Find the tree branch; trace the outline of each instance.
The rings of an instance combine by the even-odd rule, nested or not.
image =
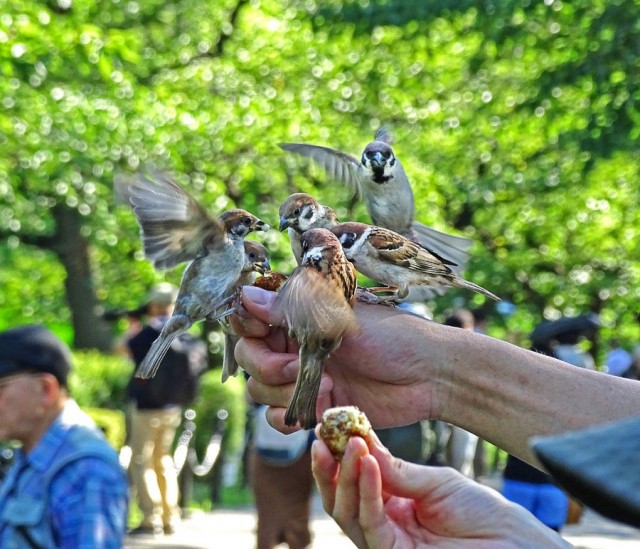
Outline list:
[[[18,234],[12,231],[0,230],[0,241],[4,241],[13,236],[17,237],[22,243],[47,250],[53,251],[55,242],[55,237],[48,235]]]
[[[206,52],[201,53],[190,58],[187,62],[161,67],[145,76],[140,78],[139,82],[143,84],[147,84],[156,76],[161,72],[167,70],[175,70],[185,68],[193,63],[203,59],[215,59],[221,57],[224,53],[225,44],[230,40],[235,29],[237,20],[242,7],[249,2],[246,0],[239,0],[229,14],[228,23],[232,26],[232,31],[227,34],[221,32],[213,48]]]

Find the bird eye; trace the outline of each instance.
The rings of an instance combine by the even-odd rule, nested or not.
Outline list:
[[[246,226],[249,227],[251,224],[251,219],[249,217],[245,217],[242,219],[242,223]]]
[[[301,212],[301,209],[300,208],[296,208],[293,213],[294,213],[295,216],[299,216]]]
[[[355,233],[343,233],[340,237],[340,242],[343,248],[351,248],[355,242],[357,238]]]

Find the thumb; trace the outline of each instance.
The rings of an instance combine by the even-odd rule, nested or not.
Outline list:
[[[418,499],[448,483],[453,480],[456,472],[447,468],[438,467],[438,468],[407,462],[392,455],[386,447],[381,443],[376,434],[372,431],[368,439],[368,444],[371,454],[378,463],[384,489],[387,493],[406,498]],[[450,470],[454,475],[449,474]]]
[[[267,323],[277,325],[282,325],[282,320],[281,315],[276,315],[273,306],[277,297],[277,293],[253,286],[242,286],[241,300],[244,307],[248,312],[260,320]]]

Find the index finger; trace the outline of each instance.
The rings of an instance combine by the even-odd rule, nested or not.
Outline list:
[[[312,470],[322,501],[324,510],[331,515],[335,505],[335,495],[338,469],[339,465],[324,442],[319,437],[319,427],[316,427],[316,433],[317,439],[313,442],[311,450],[312,460]]]

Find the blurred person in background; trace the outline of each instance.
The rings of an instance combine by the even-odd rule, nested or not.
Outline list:
[[[557,335],[551,343],[552,356],[554,356],[558,359],[576,366],[592,370],[596,370],[594,357],[590,353],[583,351],[579,348],[578,344],[582,338],[582,334],[576,331],[569,331]]]
[[[622,377],[635,380],[640,380],[640,345],[637,345],[634,349],[632,353],[632,362],[629,367],[622,375]]]
[[[67,380],[71,367],[71,355],[68,348],[50,332],[41,326],[29,325],[0,332],[0,440],[17,440],[22,446],[16,451],[14,461],[0,485],[0,547],[69,548],[89,547],[98,549],[117,548],[122,546],[126,529],[129,493],[125,473],[119,463],[116,451],[107,442],[102,433],[69,395]]]
[[[311,468],[311,444],[315,438],[313,431],[300,430],[294,433],[285,435],[271,427],[267,422],[265,414],[267,407],[250,401],[252,408],[253,434],[250,451],[250,470],[251,486],[255,501],[257,516],[256,545],[257,549],[272,549],[283,544],[292,549],[303,549],[311,544],[310,517],[314,480]]]
[[[474,477],[473,463],[479,438],[474,434],[454,425],[450,425],[450,432],[446,448],[446,456],[447,464],[466,476],[470,477]],[[444,320],[443,324],[449,326],[457,327],[462,329],[474,331],[474,315],[468,309],[456,309]],[[473,363],[468,365],[473,368]]]
[[[184,334],[175,340],[164,358],[155,376],[149,379],[141,379],[132,375],[128,388],[129,406],[129,444],[131,448],[130,476],[143,517],[139,525],[130,531],[128,535],[171,535],[180,522],[179,493],[178,477],[172,454],[174,439],[182,418],[183,407],[196,397],[198,377],[207,369],[207,349],[203,341],[189,334]],[[161,283],[152,288],[146,300],[147,322],[141,330],[125,343],[137,369],[173,312],[179,288],[167,283]]]
[[[559,531],[566,524],[570,506],[570,498],[557,484],[551,476],[512,455],[508,455],[503,475],[503,483],[502,494],[509,500],[523,506],[544,524],[554,530]],[[584,315],[576,318],[565,317],[553,322],[544,323],[538,326],[531,335],[532,350],[557,358],[575,366],[595,370],[595,361],[589,353],[580,350],[577,345],[582,338],[593,335],[599,326],[599,319],[592,315]],[[579,520],[579,515],[573,520]]]
[[[610,343],[611,348],[607,353],[605,362],[608,374],[619,376],[623,375],[633,363],[633,357],[629,352],[622,348],[620,342],[616,339],[612,339]]]

